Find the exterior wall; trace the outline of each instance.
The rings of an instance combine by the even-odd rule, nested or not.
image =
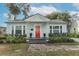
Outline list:
[[[30,33],[32,33],[32,37],[34,37],[35,38],[35,25],[38,24],[40,25],[40,37],[42,38],[42,37],[44,37],[44,33],[46,34],[46,37],[48,37],[49,34],[50,33],[50,28],[49,27],[51,25],[51,26],[62,26],[62,33],[67,33],[67,25],[66,24],[49,24],[49,23],[18,23],[16,24],[16,23],[12,24],[11,23],[7,25],[7,34],[12,34],[11,32],[12,32],[12,25],[14,27],[14,35],[15,35],[15,30],[16,28],[15,28],[16,26],[25,26],[25,33],[27,36],[28,39],[30,37]],[[23,35],[23,29],[22,29],[22,35]],[[33,29],[33,31],[30,30]],[[23,27],[22,27],[23,28]]]
[[[62,26],[62,33],[67,33],[67,25],[65,24],[60,25]]]
[[[35,25],[38,24],[40,25],[40,37],[43,37],[43,34],[46,33],[46,37],[48,37],[48,33],[47,24],[45,23],[28,23],[27,28],[27,37],[30,37],[30,33],[31,33],[34,35],[31,37],[35,37]],[[30,30],[33,29],[33,31]]]
[[[25,23],[21,23],[23,24],[19,23],[16,24],[16,23],[11,24],[13,23],[9,23],[8,25],[7,23],[7,31],[6,29],[7,34],[12,34],[12,26],[14,29],[14,36],[15,34],[16,26],[22,26],[22,30],[24,29],[23,28],[24,25],[25,27],[25,33],[27,33],[27,24]],[[22,32],[22,36],[23,35],[23,31]]]
[[[12,26],[11,24],[7,24],[7,28],[6,32],[7,34],[11,34]]]

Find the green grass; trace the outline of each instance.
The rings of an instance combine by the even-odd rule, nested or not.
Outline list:
[[[79,43],[78,42],[66,43],[68,42],[64,43],[53,43],[53,45],[79,45]]]
[[[20,55],[24,55],[25,51],[27,54],[27,52],[29,45],[25,43],[21,44],[0,44],[0,55],[16,55],[14,56]],[[2,46],[2,50],[1,48]]]
[[[79,56],[79,51],[51,51],[47,52],[39,51],[37,52],[30,52],[27,54],[25,55],[34,56]]]
[[[29,46],[29,44],[23,43],[19,44],[0,44],[0,55],[3,56],[79,56],[79,50],[75,51],[67,51],[63,50],[53,51],[46,52],[48,51],[38,51],[34,52],[28,51],[30,52],[27,51]],[[55,44],[51,44],[54,45],[79,45],[79,43],[53,43]]]

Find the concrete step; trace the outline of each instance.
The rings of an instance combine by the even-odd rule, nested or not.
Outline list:
[[[47,40],[45,39],[29,39],[28,43],[33,44],[42,44],[47,43]]]

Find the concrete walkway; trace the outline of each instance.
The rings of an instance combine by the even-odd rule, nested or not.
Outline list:
[[[28,47],[28,51],[58,51],[63,50],[67,51],[72,50],[79,50],[79,46],[77,45],[78,46],[72,45],[55,45],[51,44],[53,45],[40,44],[30,44],[29,49]]]

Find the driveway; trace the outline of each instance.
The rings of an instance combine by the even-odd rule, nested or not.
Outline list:
[[[72,39],[76,42],[79,42],[79,38],[70,38]]]

